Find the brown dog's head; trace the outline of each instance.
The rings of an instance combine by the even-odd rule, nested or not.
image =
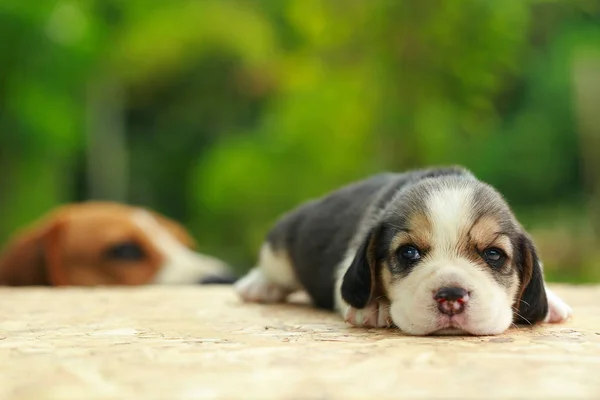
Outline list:
[[[226,265],[217,259],[194,252],[195,242],[185,229],[177,223],[152,211],[120,204],[104,202],[90,202],[63,206],[28,228],[16,234],[0,255],[0,285],[22,286],[27,285],[79,286],[110,285],[173,284],[197,283],[207,278],[228,276]]]

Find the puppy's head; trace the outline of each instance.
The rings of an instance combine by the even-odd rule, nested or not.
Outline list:
[[[425,179],[401,191],[386,208],[378,222],[366,236],[342,282],[342,298],[354,308],[362,308],[378,296],[386,296],[390,302],[390,313],[394,324],[407,333],[417,335],[455,333],[467,333],[479,335],[503,333],[513,322],[537,323],[545,318],[548,308],[541,267],[532,241],[515,218],[501,195],[491,187],[471,177],[449,176]]]
[[[147,210],[115,203],[91,202],[64,206],[34,225],[15,235],[0,257],[0,285],[75,285],[80,286],[103,285],[136,285],[156,283],[196,283],[212,276],[227,276],[227,267],[217,259],[194,252],[195,242],[185,229],[177,223],[163,216]]]

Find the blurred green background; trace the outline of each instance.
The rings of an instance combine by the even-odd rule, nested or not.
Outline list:
[[[554,0],[330,0],[196,1],[118,0],[40,1],[0,0],[0,241],[60,203],[104,198],[147,206],[184,223],[198,239],[202,251],[222,257],[242,271],[251,266],[264,235],[281,212],[350,181],[384,170],[400,170],[434,164],[462,163],[503,192],[539,246],[549,279],[574,282],[600,281],[600,103],[600,1]]]

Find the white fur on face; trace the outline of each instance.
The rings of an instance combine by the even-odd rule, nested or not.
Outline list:
[[[226,273],[227,269],[226,264],[215,258],[192,251],[178,240],[166,229],[150,214],[143,210],[136,210],[132,217],[135,224],[144,231],[149,239],[163,256],[163,264],[154,279],[153,283],[158,284],[192,284],[197,283],[204,277]]]
[[[473,188],[466,187],[444,187],[432,193],[426,202],[426,212],[431,225],[431,246],[427,254],[406,277],[394,279],[387,290],[391,303],[391,318],[400,329],[410,334],[421,335],[436,333],[446,333],[458,330],[479,335],[502,333],[511,325],[513,317],[512,307],[518,287],[516,272],[512,280],[514,284],[509,288],[502,287],[485,268],[461,255],[460,248],[465,245],[466,235],[473,222],[472,208]],[[464,288],[469,294],[469,300],[463,313],[450,317],[439,312],[433,296],[438,289],[452,286]]]

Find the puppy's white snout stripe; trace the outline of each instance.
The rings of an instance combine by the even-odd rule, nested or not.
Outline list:
[[[226,264],[215,258],[203,254],[197,253],[189,249],[177,240],[174,236],[158,223],[158,221],[150,214],[143,210],[138,210],[133,214],[133,219],[137,226],[141,228],[147,235],[156,247],[160,251],[164,258],[163,266],[154,280],[154,283],[161,284],[197,283],[201,279],[206,276],[212,274],[221,274],[226,273],[228,269]]]

